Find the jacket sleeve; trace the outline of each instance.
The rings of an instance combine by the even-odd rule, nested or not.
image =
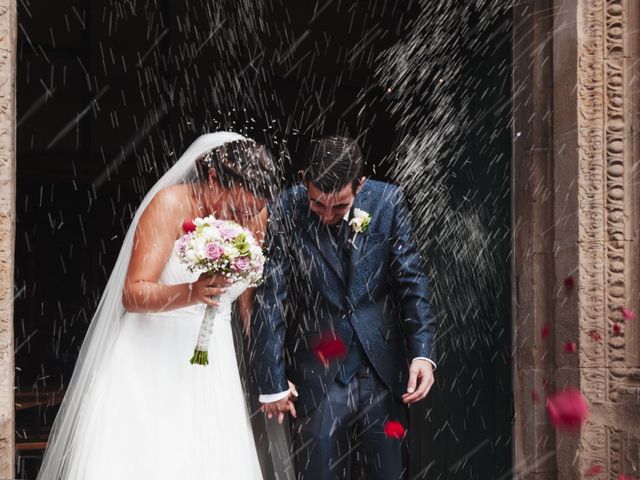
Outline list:
[[[391,196],[394,212],[390,250],[390,267],[391,283],[400,303],[401,315],[407,335],[407,342],[410,358],[420,357],[430,359],[435,365],[436,359],[436,354],[433,342],[436,331],[436,315],[432,304],[428,278],[424,270],[423,262],[412,229],[410,216],[404,196],[400,189],[395,188]]]
[[[263,282],[256,291],[251,322],[252,344],[251,362],[255,380],[261,395],[275,394],[289,389],[285,372],[284,347],[286,328],[285,310],[287,291],[287,283],[290,267],[290,259],[288,253],[289,236],[287,198],[284,194],[269,207],[269,218],[265,243],[267,260],[265,265]]]

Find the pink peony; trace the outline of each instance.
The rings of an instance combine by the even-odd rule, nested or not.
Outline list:
[[[240,256],[242,257],[237,257],[233,262],[232,266],[232,270],[236,272],[244,272],[248,270],[250,266],[250,261],[249,257],[245,256]]]
[[[218,244],[212,243],[210,243],[206,245],[205,256],[209,259],[214,261],[217,260],[223,255],[224,251],[222,247],[221,248]]]
[[[560,430],[571,431],[577,431],[587,418],[589,412],[587,403],[579,389],[571,388],[550,396],[547,400],[547,410],[551,421],[556,428]]]

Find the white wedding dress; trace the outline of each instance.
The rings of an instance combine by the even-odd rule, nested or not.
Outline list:
[[[76,480],[195,480],[258,479],[262,478],[237,364],[230,321],[232,303],[247,287],[243,284],[234,284],[221,298],[209,351],[209,366],[190,365],[205,306],[201,304],[168,312],[144,314],[126,313],[121,322],[117,338],[106,362],[96,375],[88,397],[82,406],[81,417],[74,435],[73,447],[68,453],[66,478]],[[162,284],[177,284],[195,281],[199,275],[188,271],[179,261],[174,249],[159,280]]]

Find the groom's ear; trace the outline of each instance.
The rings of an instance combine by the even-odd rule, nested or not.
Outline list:
[[[359,193],[361,190],[367,179],[367,177],[366,176],[362,176],[358,181],[358,186],[356,190],[356,193]]]

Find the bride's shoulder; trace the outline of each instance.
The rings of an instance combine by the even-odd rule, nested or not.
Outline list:
[[[173,223],[179,219],[187,216],[191,209],[188,187],[184,185],[173,185],[162,189],[153,197],[143,213],[143,219],[148,219],[155,220],[159,219]]]
[[[155,209],[165,209],[168,211],[174,211],[190,209],[190,191],[188,185],[179,184],[166,187],[162,189],[155,195],[151,201],[150,206]]]
[[[162,189],[155,195],[154,200],[157,200],[162,203],[167,202],[171,202],[172,204],[176,204],[185,203],[189,202],[190,195],[190,186],[186,184],[178,184],[166,187]]]

